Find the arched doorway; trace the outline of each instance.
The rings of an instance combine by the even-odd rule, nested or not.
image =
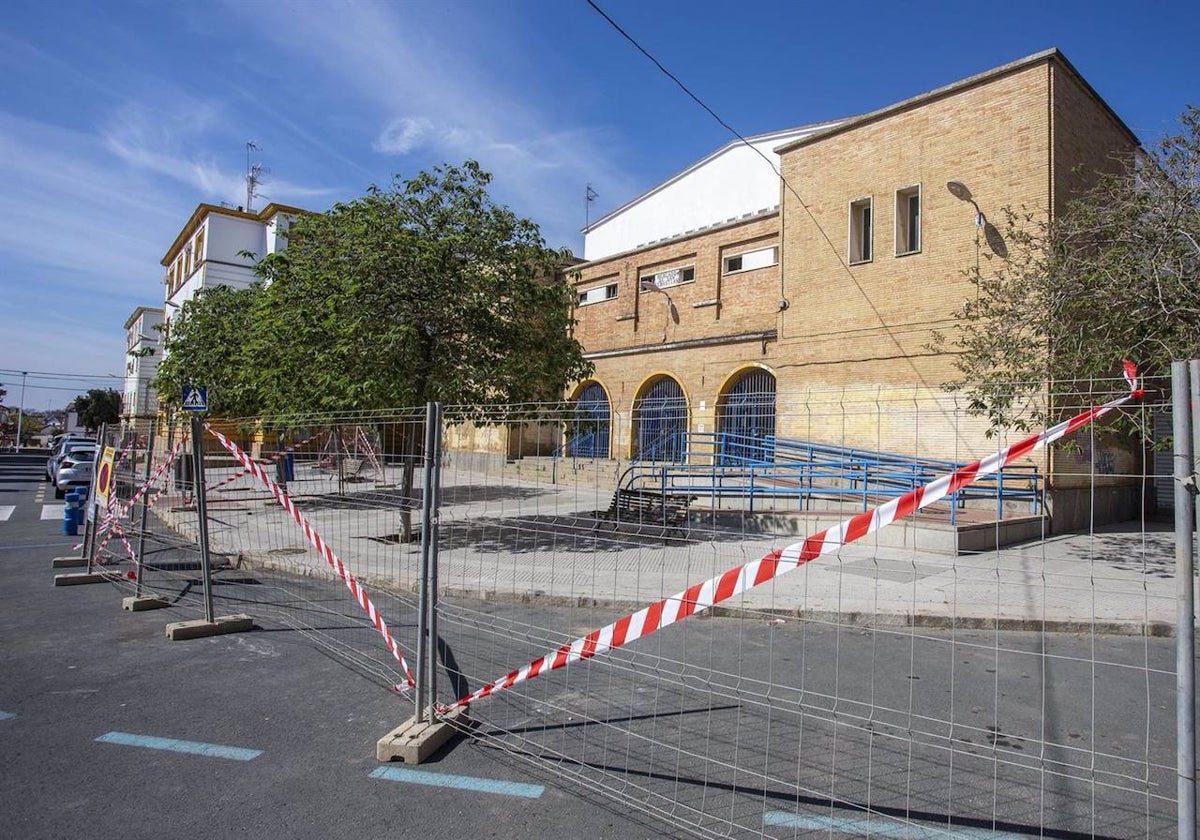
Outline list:
[[[589,382],[579,393],[574,402],[573,415],[568,428],[568,454],[574,457],[597,458],[608,458],[610,451],[611,425],[611,406],[603,386],[596,382]]]
[[[769,461],[773,458],[776,406],[776,380],[772,372],[759,368],[753,368],[745,371],[733,381],[719,400],[717,410],[717,427],[720,434],[721,463],[738,464]]]
[[[645,460],[682,462],[685,454],[688,423],[687,401],[679,383],[669,375],[662,375],[648,382],[634,401],[633,416],[635,448],[633,455],[636,459]]]

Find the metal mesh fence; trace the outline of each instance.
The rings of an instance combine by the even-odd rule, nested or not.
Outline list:
[[[1172,835],[1175,816],[1175,704],[1173,539],[1160,498],[1173,481],[1152,452],[1106,423],[1082,427],[1051,451],[1021,459],[1004,473],[726,601],[623,647],[526,680],[470,704],[473,737],[665,822],[664,831],[726,837],[1158,837]],[[445,407],[440,440],[437,522],[439,704],[446,705],[637,610],[779,550],[1021,437],[992,439],[952,396],[879,389],[811,390],[792,402],[771,393],[773,430],[727,420],[708,427],[684,405],[668,411],[677,439],[659,451],[634,429],[635,413],[587,405],[587,424],[575,404]],[[388,687],[405,684],[405,673],[361,597],[363,590],[410,664],[416,652],[425,412],[424,408],[362,416],[277,418],[213,423],[285,490],[292,506],[206,432],[204,466],[215,610],[250,613],[258,624],[300,631]],[[119,586],[162,596],[187,616],[201,613],[194,476],[176,459],[153,492],[146,527],[126,526],[125,536],[147,541],[140,565],[110,538],[96,560],[128,571]],[[115,495],[127,504],[185,433],[128,429],[115,447],[133,441]],[[1146,400],[1120,410],[1153,428],[1164,398],[1152,382]],[[1094,405],[1128,391],[1123,382],[1087,383]],[[743,395],[760,418],[766,399]]]

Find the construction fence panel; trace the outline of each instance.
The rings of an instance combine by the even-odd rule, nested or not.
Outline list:
[[[215,611],[250,614],[257,625],[299,632],[385,688],[408,694],[417,651],[422,519],[436,521],[438,708],[469,702],[472,738],[654,821],[656,834],[726,837],[1173,837],[1175,814],[1175,590],[1171,525],[1156,500],[1173,479],[1153,453],[1112,425],[1116,415],[1153,428],[1170,396],[1155,382],[1131,402],[1126,381],[1073,383],[1081,410],[1112,401],[1118,405],[1097,423],[1084,422],[1047,450],[1023,450],[1000,474],[965,483],[922,509],[904,502],[936,476],[1023,441],[1026,431],[992,437],[963,397],[922,388],[812,388],[800,395],[738,394],[774,425],[727,422],[728,408],[679,407],[685,430],[667,458],[639,452],[635,412],[617,405],[585,429],[573,403],[443,407],[434,472],[424,470],[426,407],[363,415],[208,420],[202,443]],[[125,503],[135,502],[146,461],[165,477],[150,490],[148,524],[123,528],[159,551],[135,564],[108,538],[96,561],[129,571],[117,585],[161,595],[188,618],[201,612],[195,478],[171,452],[191,446],[184,426],[167,424],[166,434],[132,447]],[[411,703],[398,697],[397,721],[411,714]],[[817,534],[827,535],[821,553],[807,548]]]
[[[1174,834],[1174,594],[1170,524],[1155,517],[1153,458],[1103,422],[1083,426],[1054,447],[1014,462],[1010,488],[1039,476],[1034,504],[1025,496],[1009,502],[996,481],[990,496],[960,494],[738,594],[710,611],[669,622],[689,590],[894,498],[901,490],[861,480],[862,451],[871,451],[876,465],[906,458],[965,463],[1016,443],[1025,433],[993,438],[955,396],[902,389],[813,389],[800,400],[776,405],[776,437],[837,449],[846,463],[840,471],[766,471],[773,493],[753,493],[750,476],[689,441],[685,464],[570,456],[569,436],[577,413],[568,405],[506,407],[489,414],[447,405],[441,488],[438,615],[447,679],[438,684],[444,705],[496,682],[496,690],[470,703],[476,737],[687,832],[704,836],[1057,837],[1156,837]],[[1120,380],[1083,384],[1086,407],[1129,394]],[[1145,399],[1118,408],[1125,417],[1151,418],[1164,397],[1154,386]],[[619,649],[603,650],[613,637],[642,628],[643,636]],[[694,410],[688,424],[697,435],[715,430]],[[611,418],[615,438],[631,418],[617,410]],[[825,492],[803,493],[807,481]]]

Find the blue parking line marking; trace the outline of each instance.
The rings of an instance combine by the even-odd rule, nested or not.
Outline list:
[[[921,825],[914,823],[894,822],[885,817],[876,817],[872,819],[811,814],[799,814],[780,811],[770,811],[764,814],[764,826],[778,826],[823,831],[834,831],[847,834],[905,840],[1021,840],[1029,835],[966,827]]]
[[[249,761],[262,754],[260,750],[157,737],[114,731],[105,734],[95,739],[97,742],[131,746],[234,760]]]
[[[14,718],[16,717],[16,714],[2,711],[0,711],[0,720],[4,720]]]
[[[386,766],[377,768],[369,774],[371,778],[486,793],[491,793],[535,799],[540,798],[544,791],[544,786],[540,785],[413,770],[408,768]]]

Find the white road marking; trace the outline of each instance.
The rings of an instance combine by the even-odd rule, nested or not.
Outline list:
[[[43,504],[40,519],[45,520],[61,519],[63,515],[66,506],[64,502],[63,504]]]
[[[2,505],[0,508],[0,521],[7,521],[11,516],[15,509],[15,506],[11,505]]]

